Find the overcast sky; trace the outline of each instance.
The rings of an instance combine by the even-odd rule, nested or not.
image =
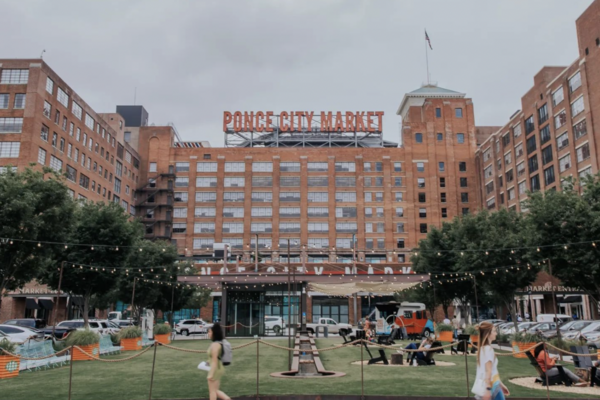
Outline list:
[[[398,143],[400,118],[395,115],[404,93],[417,89],[426,79],[424,29],[428,32],[433,48],[429,53],[431,78],[440,86],[465,93],[474,100],[476,125],[503,125],[520,106],[520,97],[533,85],[533,76],[545,65],[569,65],[578,57],[575,21],[593,0],[413,1],[272,0],[184,1],[120,0],[84,1],[0,0],[2,14],[0,26],[0,58],[38,58],[45,48],[44,60],[83,98],[98,112],[113,112],[117,104],[132,104],[137,86],[137,103],[145,106],[150,115],[150,122],[160,126],[173,121],[184,141],[209,140],[214,147],[223,146],[222,111],[384,111],[384,137]]]

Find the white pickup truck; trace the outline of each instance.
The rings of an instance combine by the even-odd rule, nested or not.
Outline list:
[[[314,334],[317,327],[322,326],[327,327],[329,333],[336,333],[345,335],[350,334],[353,330],[351,324],[339,323],[332,319],[328,318],[320,318],[318,323],[312,323],[306,324],[306,328],[309,332]]]

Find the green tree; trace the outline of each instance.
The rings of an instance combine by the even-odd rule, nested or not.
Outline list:
[[[600,238],[600,175],[586,177],[579,182],[569,180],[564,183],[562,191],[549,191],[530,194],[527,204],[529,211],[526,217],[529,223],[528,234],[531,260],[540,263],[548,270],[549,264],[547,260],[551,262],[553,276],[561,280],[566,286],[577,287],[585,291],[597,300],[600,299],[600,260],[598,251],[600,242],[593,242]]]
[[[0,246],[0,310],[3,296],[8,291],[21,287],[28,282],[39,277],[45,270],[53,266],[53,260],[60,257],[63,247],[59,245],[42,244],[38,246],[38,242],[65,242],[73,226],[73,215],[74,203],[60,176],[51,169],[36,171],[28,168],[21,172],[14,172],[9,169],[6,173],[0,174],[0,238],[4,238]]]
[[[90,300],[93,296],[100,298],[116,288],[119,277],[119,270],[125,267],[131,253],[136,250],[130,247],[141,241],[143,233],[142,226],[137,222],[128,220],[129,215],[125,213],[122,207],[115,203],[82,203],[75,210],[75,225],[71,235],[69,248],[64,250],[68,264],[64,269],[62,283],[62,289],[83,296],[84,302],[83,318],[86,327],[88,323]],[[51,287],[57,288],[59,279],[59,271],[55,268],[48,270],[44,279]]]

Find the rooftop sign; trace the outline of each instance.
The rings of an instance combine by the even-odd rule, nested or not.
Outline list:
[[[271,132],[275,131],[284,132],[328,132],[339,133],[362,132],[382,132],[382,123],[383,111],[353,112],[333,112],[293,111],[289,112],[283,111],[277,115],[270,111],[264,112],[231,112],[225,111],[223,119],[223,132]]]

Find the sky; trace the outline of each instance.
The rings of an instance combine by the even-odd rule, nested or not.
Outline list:
[[[116,105],[133,104],[142,104],[150,114],[150,122],[159,125],[174,123],[183,141],[209,141],[214,148],[224,146],[223,111],[384,111],[383,130],[385,140],[399,142],[400,119],[396,112],[404,94],[420,87],[427,80],[424,29],[428,32],[433,49],[429,53],[430,79],[441,87],[464,93],[474,100],[476,125],[504,125],[520,105],[520,98],[533,86],[533,76],[545,65],[571,65],[578,56],[575,21],[593,0],[509,0],[497,1],[465,0],[402,0],[390,1],[328,0],[186,0],[92,0],[88,1],[0,0],[0,58],[38,58],[45,49],[44,60],[97,112],[114,112]]]

